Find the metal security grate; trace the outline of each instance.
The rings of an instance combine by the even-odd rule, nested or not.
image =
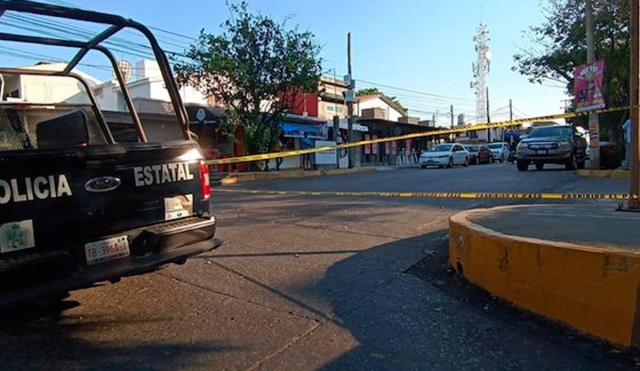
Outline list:
[[[61,115],[81,108],[87,115],[90,144],[103,144],[107,143],[106,139],[91,108],[87,106],[70,105],[50,106],[35,106],[24,104],[0,104],[0,151],[10,151],[36,149],[38,148],[38,139],[36,133],[37,126],[42,122],[55,118]]]

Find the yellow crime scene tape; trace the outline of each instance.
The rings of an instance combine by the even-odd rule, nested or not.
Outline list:
[[[587,115],[591,113],[598,113],[596,114],[615,112],[629,109],[630,106],[616,107],[580,112],[573,112],[509,120],[492,123],[484,123],[472,125],[467,125],[451,129],[447,129],[407,134],[391,137],[360,141],[351,143],[347,143],[334,146],[326,146],[302,150],[297,150],[281,152],[274,152],[254,155],[250,155],[219,159],[214,159],[206,162],[211,165],[231,164],[295,156],[345,148],[350,148],[364,145],[382,143],[394,141],[427,137],[459,133],[474,130],[480,130],[493,128],[514,126],[529,122],[573,118]]]
[[[481,192],[365,192],[337,191],[296,191],[274,190],[233,189],[223,188],[213,188],[212,190],[219,192],[232,193],[272,195],[320,196],[339,197],[370,197],[403,198],[421,198],[460,199],[530,199],[553,200],[592,199],[603,200],[617,200],[640,199],[640,195],[635,195],[620,193],[509,193]]]

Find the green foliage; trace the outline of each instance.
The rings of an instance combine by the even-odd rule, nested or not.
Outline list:
[[[530,44],[525,48],[521,48],[521,53],[514,56],[515,66],[511,69],[529,77],[530,82],[542,84],[547,81],[559,82],[565,85],[567,95],[573,97],[573,72],[575,67],[587,62],[586,33],[584,1],[576,0],[548,0],[547,5],[543,10],[545,14],[545,21],[539,26],[531,27],[527,34]],[[630,62],[629,25],[630,15],[629,0],[593,0],[594,14],[594,38],[596,42],[596,59],[602,59],[606,62],[603,80],[603,90],[607,107],[628,105]],[[599,118],[604,130],[611,129],[617,134],[626,117],[626,112],[615,112]],[[587,127],[586,116],[571,120],[576,125]]]
[[[238,126],[245,126],[245,144],[248,154],[255,154],[266,148],[271,148],[278,139],[281,132],[280,121],[294,107],[295,99],[302,92],[317,92],[322,70],[319,54],[321,49],[312,32],[286,28],[286,21],[281,24],[264,15],[249,13],[247,2],[243,1],[238,4],[227,4],[232,15],[221,25],[222,33],[216,36],[202,30],[197,41],[186,50],[186,55],[192,61],[176,64],[175,70],[179,84],[193,86],[212,96],[226,108],[229,119],[224,130],[232,135]]]
[[[356,92],[356,96],[374,95],[379,94],[385,95],[384,93],[379,90],[380,89],[373,87],[375,88],[366,88],[360,89]],[[397,97],[393,96],[388,98],[401,110],[405,115],[408,111],[408,109],[402,105],[402,104]]]

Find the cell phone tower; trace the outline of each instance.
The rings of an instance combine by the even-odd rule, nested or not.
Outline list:
[[[473,74],[474,79],[470,85],[472,89],[475,89],[476,101],[476,123],[482,123],[487,121],[487,79],[490,72],[491,56],[489,48],[489,30],[487,25],[481,22],[476,29],[476,34],[473,39],[475,44],[475,50],[477,54],[477,58],[476,62],[472,64]]]

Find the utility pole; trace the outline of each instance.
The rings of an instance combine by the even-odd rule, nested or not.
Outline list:
[[[451,125],[451,129],[455,128],[454,127],[454,108],[452,104],[450,107],[450,109]],[[450,141],[453,142],[455,141],[455,134],[450,134]]]
[[[590,164],[591,169],[599,170],[600,166],[600,156],[599,133],[598,113],[589,113],[589,128],[591,140],[590,146],[592,150]],[[586,0],[586,27],[587,49],[587,62],[591,63],[595,61],[595,48],[594,33],[592,0]],[[592,142],[595,137],[595,143]]]
[[[640,102],[640,45],[640,32],[639,28],[640,6],[639,1],[631,1],[631,23],[630,27],[631,37],[631,68],[630,99],[631,121],[631,138],[630,143],[631,147],[629,163],[630,171],[630,192],[631,196],[628,201],[628,207],[631,211],[640,209],[640,201],[632,196],[640,194],[640,153],[639,149],[640,141],[640,132],[639,128],[640,120],[640,108],[638,105]]]
[[[349,32],[347,36],[347,51],[348,73],[348,88],[347,97],[348,119],[348,139],[349,143],[353,143],[354,140],[353,135],[353,102],[355,98],[355,94],[354,90],[355,86],[352,76],[351,43],[351,33]],[[353,147],[348,148],[348,168],[353,168],[355,161],[355,152]]]
[[[509,99],[509,120],[512,121],[513,121],[513,110],[512,99]]]
[[[488,125],[489,124],[491,124],[490,113],[490,108],[489,93],[489,89],[490,88],[486,87],[486,110],[487,116],[486,116]],[[491,128],[487,128],[487,142],[490,143],[491,141]]]
[[[340,117],[338,113],[337,92],[337,88],[338,82],[336,74],[337,74],[336,68],[334,66],[333,71],[333,76],[334,98],[335,100],[334,105],[333,128],[333,140],[338,144],[338,140],[340,132],[340,127],[339,125],[340,121]],[[341,149],[336,148],[336,168],[339,169],[340,167],[340,155]]]

